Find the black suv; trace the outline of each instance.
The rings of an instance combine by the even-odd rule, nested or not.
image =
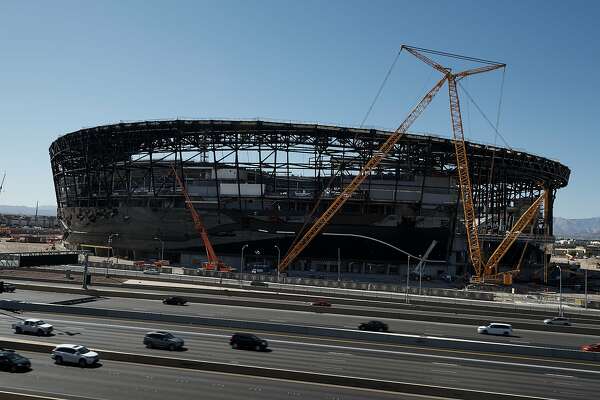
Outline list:
[[[172,296],[165,298],[163,301],[164,304],[173,305],[184,305],[187,303],[187,299],[184,298],[179,296]]]
[[[0,368],[6,370],[13,372],[20,370],[31,370],[31,365],[30,360],[11,350],[0,350]]]
[[[360,330],[372,331],[381,332],[387,332],[388,330],[388,325],[380,321],[374,320],[368,322],[360,324],[359,327]]]
[[[236,333],[231,336],[230,343],[231,347],[235,349],[244,348],[253,349],[257,351],[265,351],[268,346],[268,342],[252,334],[240,333]]]

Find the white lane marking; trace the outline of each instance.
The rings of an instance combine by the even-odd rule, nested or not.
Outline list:
[[[432,362],[432,364],[443,366],[450,366],[455,367],[459,365],[451,363],[436,362]]]
[[[270,322],[276,322],[285,323],[288,322],[284,320],[272,319],[267,320]]]
[[[456,371],[444,370],[431,369],[430,371],[432,372],[443,373],[447,373],[454,374],[458,373]]]
[[[590,374],[600,375],[600,370],[573,369],[575,368],[520,363],[516,362],[489,360],[461,357],[419,353],[405,352],[401,351],[354,347],[315,343],[287,341],[286,340],[268,339],[272,343],[280,343],[301,346],[360,352],[408,356],[455,361],[462,361],[495,365],[512,366],[541,369],[570,372],[591,373]],[[76,321],[78,322],[52,319],[46,319],[47,321],[69,323],[86,325],[126,329],[142,331],[157,330],[162,330],[159,328],[153,329],[149,328],[125,326],[112,324],[107,324]],[[227,338],[231,335],[183,331],[170,330],[172,333],[176,333],[197,336]]]
[[[559,374],[549,373],[545,373],[546,376],[558,377],[563,378],[575,378],[574,376],[568,375]]]
[[[328,354],[340,356],[350,356],[352,355],[348,353],[334,352],[329,351]]]

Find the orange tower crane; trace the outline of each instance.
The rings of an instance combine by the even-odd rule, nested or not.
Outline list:
[[[222,272],[231,272],[232,268],[219,259],[215,252],[213,247],[209,239],[208,234],[201,217],[194,207],[191,199],[185,187],[174,166],[172,166],[172,171],[179,186],[181,187],[183,195],[185,199],[186,207],[190,212],[195,228],[203,243],[206,250],[207,258],[207,262],[203,263],[203,268],[207,270],[214,270]]]

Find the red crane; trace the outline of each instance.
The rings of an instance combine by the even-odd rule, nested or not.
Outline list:
[[[202,267],[207,270],[215,270],[221,272],[231,272],[232,268],[221,260],[217,256],[209,239],[208,234],[201,217],[194,207],[191,199],[185,187],[174,166],[172,166],[172,171],[179,186],[181,187],[183,195],[185,199],[186,208],[190,211],[195,228],[202,241],[207,253],[207,262],[203,263]]]

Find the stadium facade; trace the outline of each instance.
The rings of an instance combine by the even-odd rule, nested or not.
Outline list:
[[[83,129],[62,136],[52,143],[49,149],[60,220],[65,231],[65,241],[69,247],[93,246],[99,248],[110,245],[119,255],[131,258],[156,257],[160,248],[171,261],[190,262],[190,258],[202,258],[203,249],[170,168],[175,166],[205,223],[217,253],[232,262],[239,260],[241,247],[248,243],[248,257],[271,264],[275,261],[275,245],[285,252],[320,198],[318,210],[323,211],[373,154],[390,133],[386,131],[322,125],[251,120],[170,120],[120,123]],[[357,190],[326,229],[328,233],[360,235],[380,240],[416,255],[423,254],[433,239],[438,242],[429,258],[446,261],[454,273],[462,273],[467,262],[462,207],[458,191],[453,140],[429,135],[405,134],[391,153]],[[478,226],[485,254],[490,254],[518,218],[547,187],[550,197],[528,232],[524,233],[502,262],[507,268],[523,258],[525,270],[535,271],[543,262],[543,245],[552,242],[553,202],[558,189],[567,186],[570,169],[555,161],[517,150],[467,142]],[[328,262],[336,259],[338,248],[343,255],[345,272],[398,274],[406,258],[390,247],[357,237],[322,235],[305,250],[291,269],[328,271]]]

